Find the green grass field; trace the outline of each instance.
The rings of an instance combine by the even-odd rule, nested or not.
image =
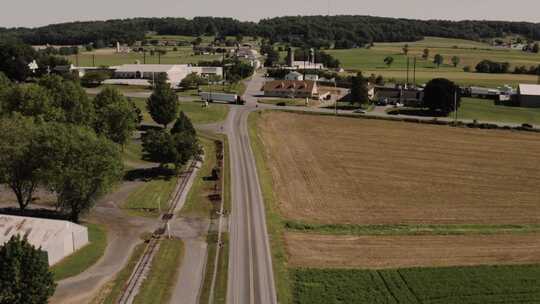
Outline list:
[[[133,303],[135,304],[168,303],[172,293],[173,287],[176,282],[177,275],[179,267],[181,264],[184,252],[183,242],[180,240],[170,239],[165,239],[160,242],[160,247],[154,258],[149,272],[142,284],[138,293],[135,297]]]
[[[157,53],[152,57],[148,51],[146,54],[146,60],[143,53],[138,53],[134,52],[128,53],[117,53],[112,49],[102,49],[90,52],[84,52],[78,55],[67,56],[66,58],[72,63],[79,66],[89,67],[94,66],[112,66],[126,64],[133,64],[137,62],[149,64],[194,64],[200,61],[209,61],[221,59],[222,55],[194,55],[193,51],[191,47],[178,47],[177,51],[170,50],[164,55],[158,56]]]
[[[291,271],[291,276],[294,283],[294,304],[305,304],[364,303],[449,304],[512,303],[540,303],[540,266],[535,266],[489,266],[467,267],[437,268],[420,268],[376,271],[372,270],[337,270],[315,269],[297,269]]]
[[[203,104],[201,102],[193,101],[194,102],[180,101],[179,104],[179,109],[185,113],[191,120],[193,124],[205,124],[217,122],[222,121],[226,119],[228,113],[228,109],[227,105],[223,104],[215,103],[210,103],[208,107],[203,107]],[[142,98],[132,98],[136,105],[141,111],[143,115],[143,122],[148,124],[154,123],[146,107],[146,99]]]
[[[175,187],[177,179],[173,176],[169,178],[158,178],[145,182],[128,196],[122,208],[128,212],[128,214],[136,216],[155,217],[159,216],[159,208],[163,211],[167,210],[170,198]]]
[[[515,85],[519,83],[536,83],[537,79],[534,75],[490,74],[475,73],[471,72],[467,73],[463,71],[463,67],[470,66],[474,72],[475,65],[482,60],[487,59],[495,61],[508,62],[513,66],[520,65],[530,66],[537,65],[540,61],[540,54],[525,53],[520,51],[494,48],[487,44],[467,40],[427,37],[423,40],[409,43],[409,57],[417,57],[417,66],[416,77],[417,83],[425,83],[431,79],[438,77],[444,77],[463,85],[475,85],[495,87],[505,84]],[[370,49],[327,50],[331,54],[341,61],[343,68],[350,71],[361,71],[366,75],[373,73],[391,79],[402,81],[406,79],[406,56],[402,54],[402,48],[407,43],[377,43]],[[445,63],[438,68],[433,62],[434,54],[442,54]],[[461,62],[456,68],[451,63],[452,56],[458,56]],[[431,51],[428,60],[422,59],[422,54],[425,47]],[[391,56],[395,59],[391,66],[387,66],[384,62],[386,56]],[[411,67],[410,81],[412,82],[412,60]]]
[[[473,120],[476,119],[480,122],[485,121],[493,122],[522,123],[526,123],[540,125],[540,108],[534,108],[512,107],[500,105],[495,105],[493,100],[469,98],[464,98],[458,111],[458,119],[469,119]],[[448,116],[453,118],[453,113]]]
[[[105,227],[101,225],[89,223],[87,224],[89,240],[89,244],[79,250],[73,254],[67,257],[52,267],[51,270],[54,275],[55,281],[59,281],[79,274],[81,273],[97,262],[103,255],[107,246],[107,237]]]

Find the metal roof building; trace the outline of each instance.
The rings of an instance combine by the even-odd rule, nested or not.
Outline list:
[[[54,265],[65,257],[73,253],[84,246],[89,243],[87,228],[67,221],[36,218],[6,215],[0,215],[0,246],[10,240],[12,236],[18,235],[27,238],[30,244],[47,252],[49,265]]]
[[[540,85],[530,84],[519,84],[517,93],[519,101],[519,105],[522,107],[540,107]]]

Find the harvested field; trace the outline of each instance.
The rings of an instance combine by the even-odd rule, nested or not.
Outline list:
[[[265,146],[265,154],[272,174],[279,210],[285,218],[314,223],[341,224],[540,224],[540,135],[534,133],[456,128],[397,122],[274,112],[268,112],[261,115],[258,123],[259,133]]]
[[[285,237],[289,266],[294,267],[339,268],[385,269],[392,268],[431,267],[490,265],[517,264],[527,264],[540,263],[540,234],[514,235],[475,235],[453,236],[340,236],[294,233],[286,233]]]

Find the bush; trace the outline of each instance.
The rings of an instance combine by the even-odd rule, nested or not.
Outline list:
[[[286,106],[286,103],[284,102],[279,102],[275,104],[278,106]]]

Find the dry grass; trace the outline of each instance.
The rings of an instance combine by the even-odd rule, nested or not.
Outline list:
[[[520,132],[467,129],[396,122],[342,118],[275,112],[262,114],[258,125],[271,171],[280,211],[285,218],[317,223],[368,224],[540,224],[540,135]]]
[[[289,265],[293,267],[340,268],[359,268],[380,269],[393,268],[459,266],[515,264],[531,264],[540,262],[540,235],[536,234],[522,235],[487,235],[450,236],[336,236],[295,233],[286,233],[285,238],[289,259]]]

